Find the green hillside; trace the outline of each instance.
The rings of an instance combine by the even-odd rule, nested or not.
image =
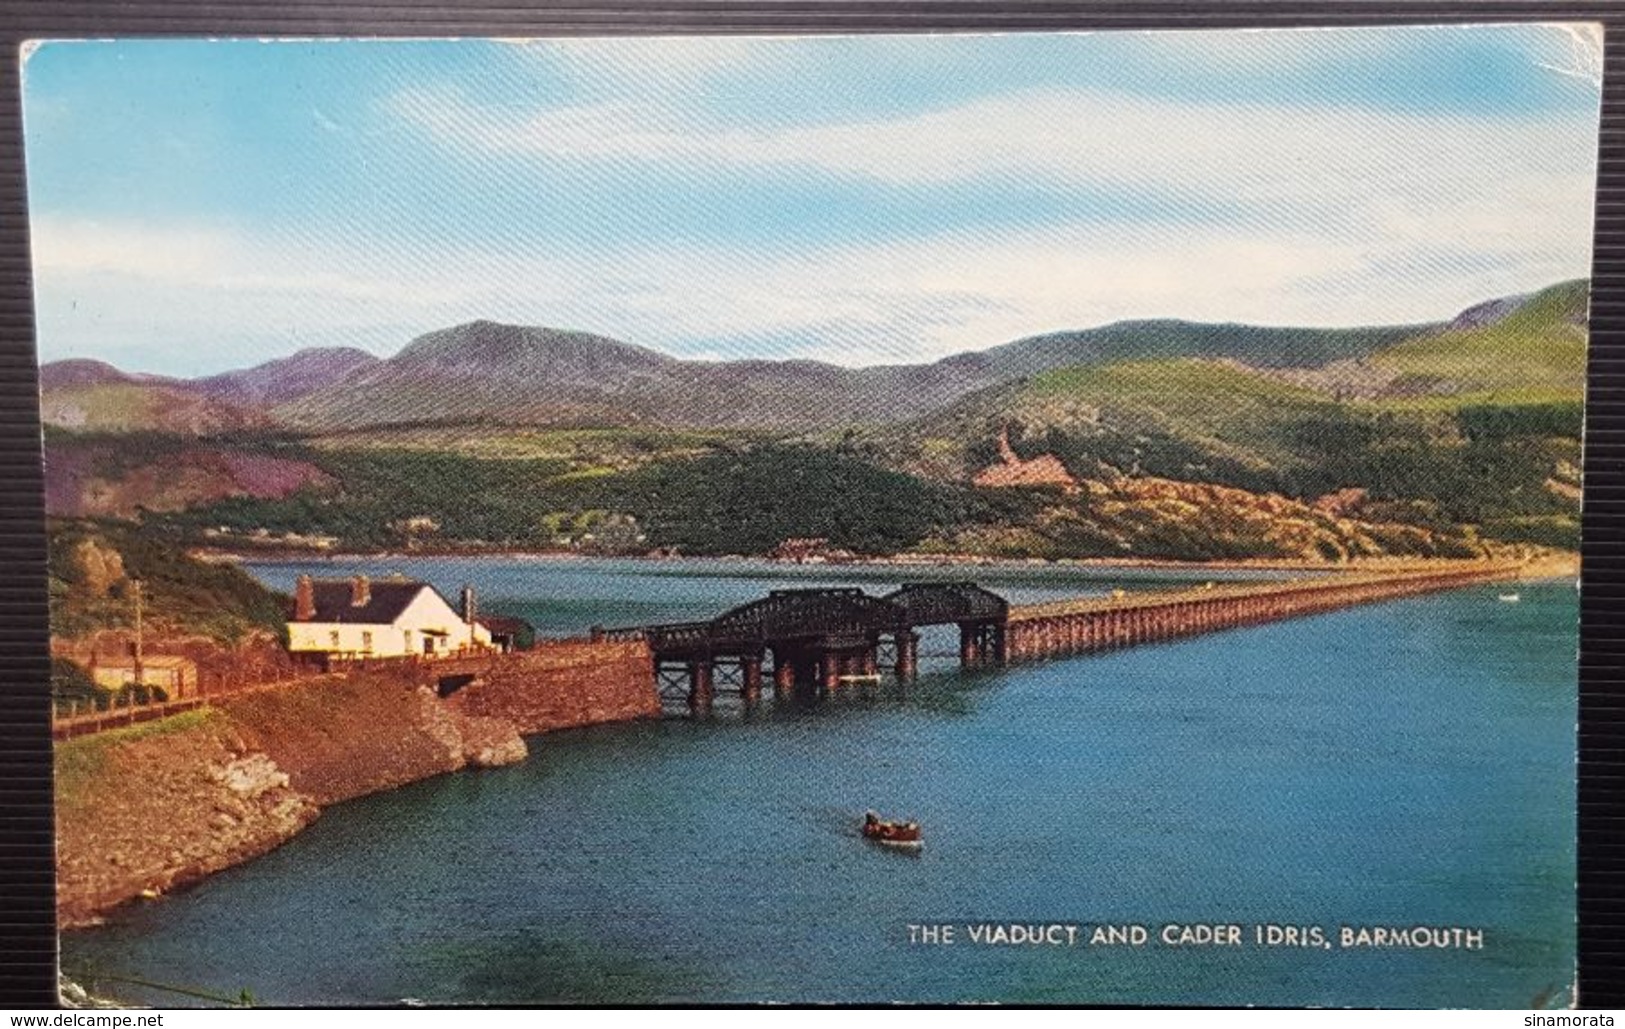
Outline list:
[[[1444,329],[1379,350],[1365,359],[1390,371],[1386,393],[1371,399],[1346,399],[1290,381],[1279,372],[1226,362],[1185,359],[1125,362],[1053,370],[976,393],[907,425],[866,435],[865,452],[899,469],[943,481],[963,481],[997,461],[996,440],[1006,430],[1020,458],[1052,454],[1080,479],[1109,479],[1119,473],[1222,485],[1308,500],[1344,489],[1364,489],[1383,515],[1427,525],[1467,524],[1493,539],[1577,546],[1586,283],[1551,286],[1486,324]]]
[[[1554,285],[1536,294],[1504,318],[1490,325],[1425,335],[1375,353],[1371,362],[1401,373],[1401,385],[1451,405],[1472,402],[1545,402],[1578,398],[1584,387],[1589,282],[1577,280]]]
[[[1340,560],[1359,556],[1470,556],[1478,552],[1470,536],[1430,512],[1406,508],[1374,509],[1369,520],[1334,518],[1303,504],[1234,489],[1118,475],[1085,491],[983,488],[963,481],[939,481],[885,466],[854,439],[834,447],[752,443],[737,450],[655,461],[636,468],[582,476],[546,459],[510,461],[404,451],[331,454],[317,457],[342,486],[308,490],[282,500],[234,499],[176,514],[151,516],[150,524],[185,537],[212,531],[215,543],[257,535],[333,536],[346,548],[456,547],[557,548],[612,554],[675,548],[686,554],[762,554],[789,538],[815,537],[853,553],[880,555],[917,550],[1011,557],[1124,557],[1195,560],[1270,557]],[[426,531],[402,532],[403,512],[408,512]]]
[[[135,610],[134,583],[140,581],[144,626],[150,634],[201,634],[231,644],[254,631],[284,632],[285,598],[267,589],[236,567],[203,563],[190,557],[166,535],[119,522],[55,521],[48,524],[51,628],[54,636],[70,637],[99,629],[133,627]]]
[[[584,475],[634,467],[651,461],[700,456],[754,438],[749,434],[735,432],[641,428],[556,429],[483,423],[457,423],[379,427],[305,437],[303,441],[314,451],[349,452],[403,451],[453,454],[471,458],[505,460],[547,459],[565,462],[573,473]]]
[[[1294,476],[1312,476],[1327,456],[1312,444],[1342,430],[1350,414],[1345,406],[1319,393],[1281,383],[1236,366],[1196,360],[1171,360],[1064,369],[976,395],[901,430],[876,434],[874,451],[929,477],[963,480],[994,461],[997,435],[1007,427],[1016,450],[1024,457],[1053,452],[1077,477],[1094,478],[1111,471],[1190,481],[1220,482],[1246,489],[1286,491]]]
[[[1173,478],[1200,478],[1204,472],[1218,472],[1221,480],[1241,479],[1261,487],[1277,482],[1282,471],[1297,471],[1312,459],[1304,453],[1303,429],[1335,421],[1342,412],[1339,405],[1323,395],[1269,379],[1244,369],[1201,360],[1158,361],[1061,370],[1036,377],[1025,391],[1039,412],[1072,398],[1081,398],[1099,413],[1093,426],[1103,444],[1096,459],[1101,463]],[[1078,424],[1073,435],[1089,436]]]
[[[110,382],[41,391],[41,415],[43,424],[73,431],[115,433],[149,431],[202,435],[265,424],[265,418],[256,412],[244,410],[166,383]]]
[[[1438,324],[1339,328],[1276,327],[1226,323],[1216,324],[1163,319],[1119,322],[1093,329],[1047,333],[995,347],[981,354],[1005,379],[1068,366],[1190,357],[1234,360],[1260,368],[1313,368],[1337,361],[1357,359],[1442,327]]]
[[[977,389],[1055,368],[1133,360],[1196,357],[1235,360],[1263,367],[1320,367],[1330,362],[1360,359],[1383,347],[1441,327],[1437,325],[1327,329],[1208,324],[1162,319],[1126,321],[1089,329],[1047,333],[925,364],[849,368],[805,360],[742,360],[719,362],[681,360],[605,337],[558,329],[473,322],[421,336],[393,357],[304,393],[270,412],[284,428],[314,433],[462,422],[561,429],[632,428],[785,432],[806,432],[894,422],[921,416]]]
[[[949,489],[849,456],[814,447],[762,444],[584,474],[558,458],[486,459],[426,451],[384,450],[315,452],[313,458],[339,485],[304,490],[284,499],[235,498],[173,514],[151,516],[148,522],[190,537],[213,531],[216,540],[242,539],[254,534],[334,537],[346,548],[388,548],[469,544],[497,547],[543,548],[565,546],[614,553],[675,546],[689,553],[759,553],[795,535],[827,537],[833,545],[865,553],[886,553],[911,547],[949,517]]]

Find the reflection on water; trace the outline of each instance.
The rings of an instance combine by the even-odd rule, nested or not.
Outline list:
[[[928,641],[926,673],[914,683],[846,688],[821,705],[764,702],[709,718],[596,728],[533,738],[531,759],[509,768],[449,775],[334,807],[289,846],[160,902],[132,907],[103,928],[64,937],[64,969],[108,971],[286,1003],[848,1000],[1480,1006],[1563,1003],[1573,957],[1573,769],[1575,598],[1572,587],[1527,585],[1520,605],[1498,603],[1494,587],[1416,598],[1109,654],[960,675],[950,645]],[[495,605],[561,634],[599,622],[700,618],[815,574],[638,566],[420,560],[402,570],[451,589],[473,580]],[[918,946],[908,943],[909,924],[999,921],[1136,924],[1218,922],[1324,926],[1418,924],[1483,928],[1483,951],[1266,948]],[[867,844],[857,830],[864,809],[921,821],[928,843],[916,858]],[[1006,573],[993,587],[1021,601],[1111,588],[1112,577]],[[300,565],[257,570],[284,586]],[[829,583],[856,582],[849,569],[822,569]]]

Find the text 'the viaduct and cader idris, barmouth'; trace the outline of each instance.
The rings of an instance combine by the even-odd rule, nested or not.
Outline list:
[[[592,630],[595,639],[642,640],[651,650],[656,687],[663,701],[683,701],[696,713],[709,711],[718,692],[735,692],[747,705],[758,701],[768,678],[778,696],[830,693],[846,683],[872,681],[884,670],[905,681],[916,676],[920,627],[957,625],[961,667],[971,668],[1081,654],[1308,615],[1371,602],[1516,578],[1522,568],[1513,562],[1478,563],[1377,573],[1344,573],[1311,579],[1222,585],[1019,606],[971,582],[916,582],[877,598],[855,588],[785,589],[728,611],[709,621]]]

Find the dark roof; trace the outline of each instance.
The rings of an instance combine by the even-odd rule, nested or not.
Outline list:
[[[352,605],[352,580],[319,580],[312,583],[316,614],[308,621],[328,623],[369,624],[390,624],[406,609],[423,589],[433,589],[426,583],[414,581],[376,580],[370,582],[370,596],[367,604],[359,606]]]
[[[971,620],[1002,620],[1007,616],[1009,604],[1004,598],[969,581],[948,582],[928,581],[904,583],[902,587],[882,598],[907,609],[910,623],[917,626]]]
[[[530,623],[518,618],[506,616],[477,615],[476,619],[478,623],[494,633],[505,634],[514,634],[533,629]]]
[[[712,638],[743,639],[780,639],[844,633],[900,625],[907,615],[903,608],[870,596],[855,588],[775,589],[766,598],[737,607],[720,615],[709,624]]]

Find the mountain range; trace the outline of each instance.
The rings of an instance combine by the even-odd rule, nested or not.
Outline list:
[[[301,431],[351,430],[370,426],[472,422],[543,426],[642,426],[806,431],[914,418],[982,388],[1059,368],[1131,360],[1191,358],[1229,359],[1260,370],[1327,368],[1362,360],[1390,347],[1506,320],[1531,298],[1490,300],[1450,320],[1430,324],[1347,329],[1282,328],[1160,320],[1127,321],[1088,330],[1047,333],[925,364],[851,368],[807,360],[689,361],[587,332],[476,321],[424,334],[385,360],[352,348],[310,349],[250,368],[192,380],[127,373],[98,361],[66,360],[41,367],[45,423],[68,429],[114,431],[150,430],[205,433],[274,425]]]
[[[56,515],[155,520],[185,534],[224,533],[228,539],[329,539],[350,547],[418,545],[399,525],[432,526],[438,546],[653,545],[708,553],[811,536],[867,553],[922,548],[1032,556],[1302,556],[1330,560],[1382,553],[1468,554],[1485,539],[1572,547],[1578,532],[1580,442],[1589,283],[1578,280],[1483,302],[1428,324],[1339,329],[1285,328],[1150,319],[1034,336],[925,364],[849,368],[805,360],[696,362],[587,332],[476,321],[424,334],[384,360],[351,348],[309,350],[243,370],[189,380],[131,373],[94,360],[57,361],[41,368],[49,511]]]

